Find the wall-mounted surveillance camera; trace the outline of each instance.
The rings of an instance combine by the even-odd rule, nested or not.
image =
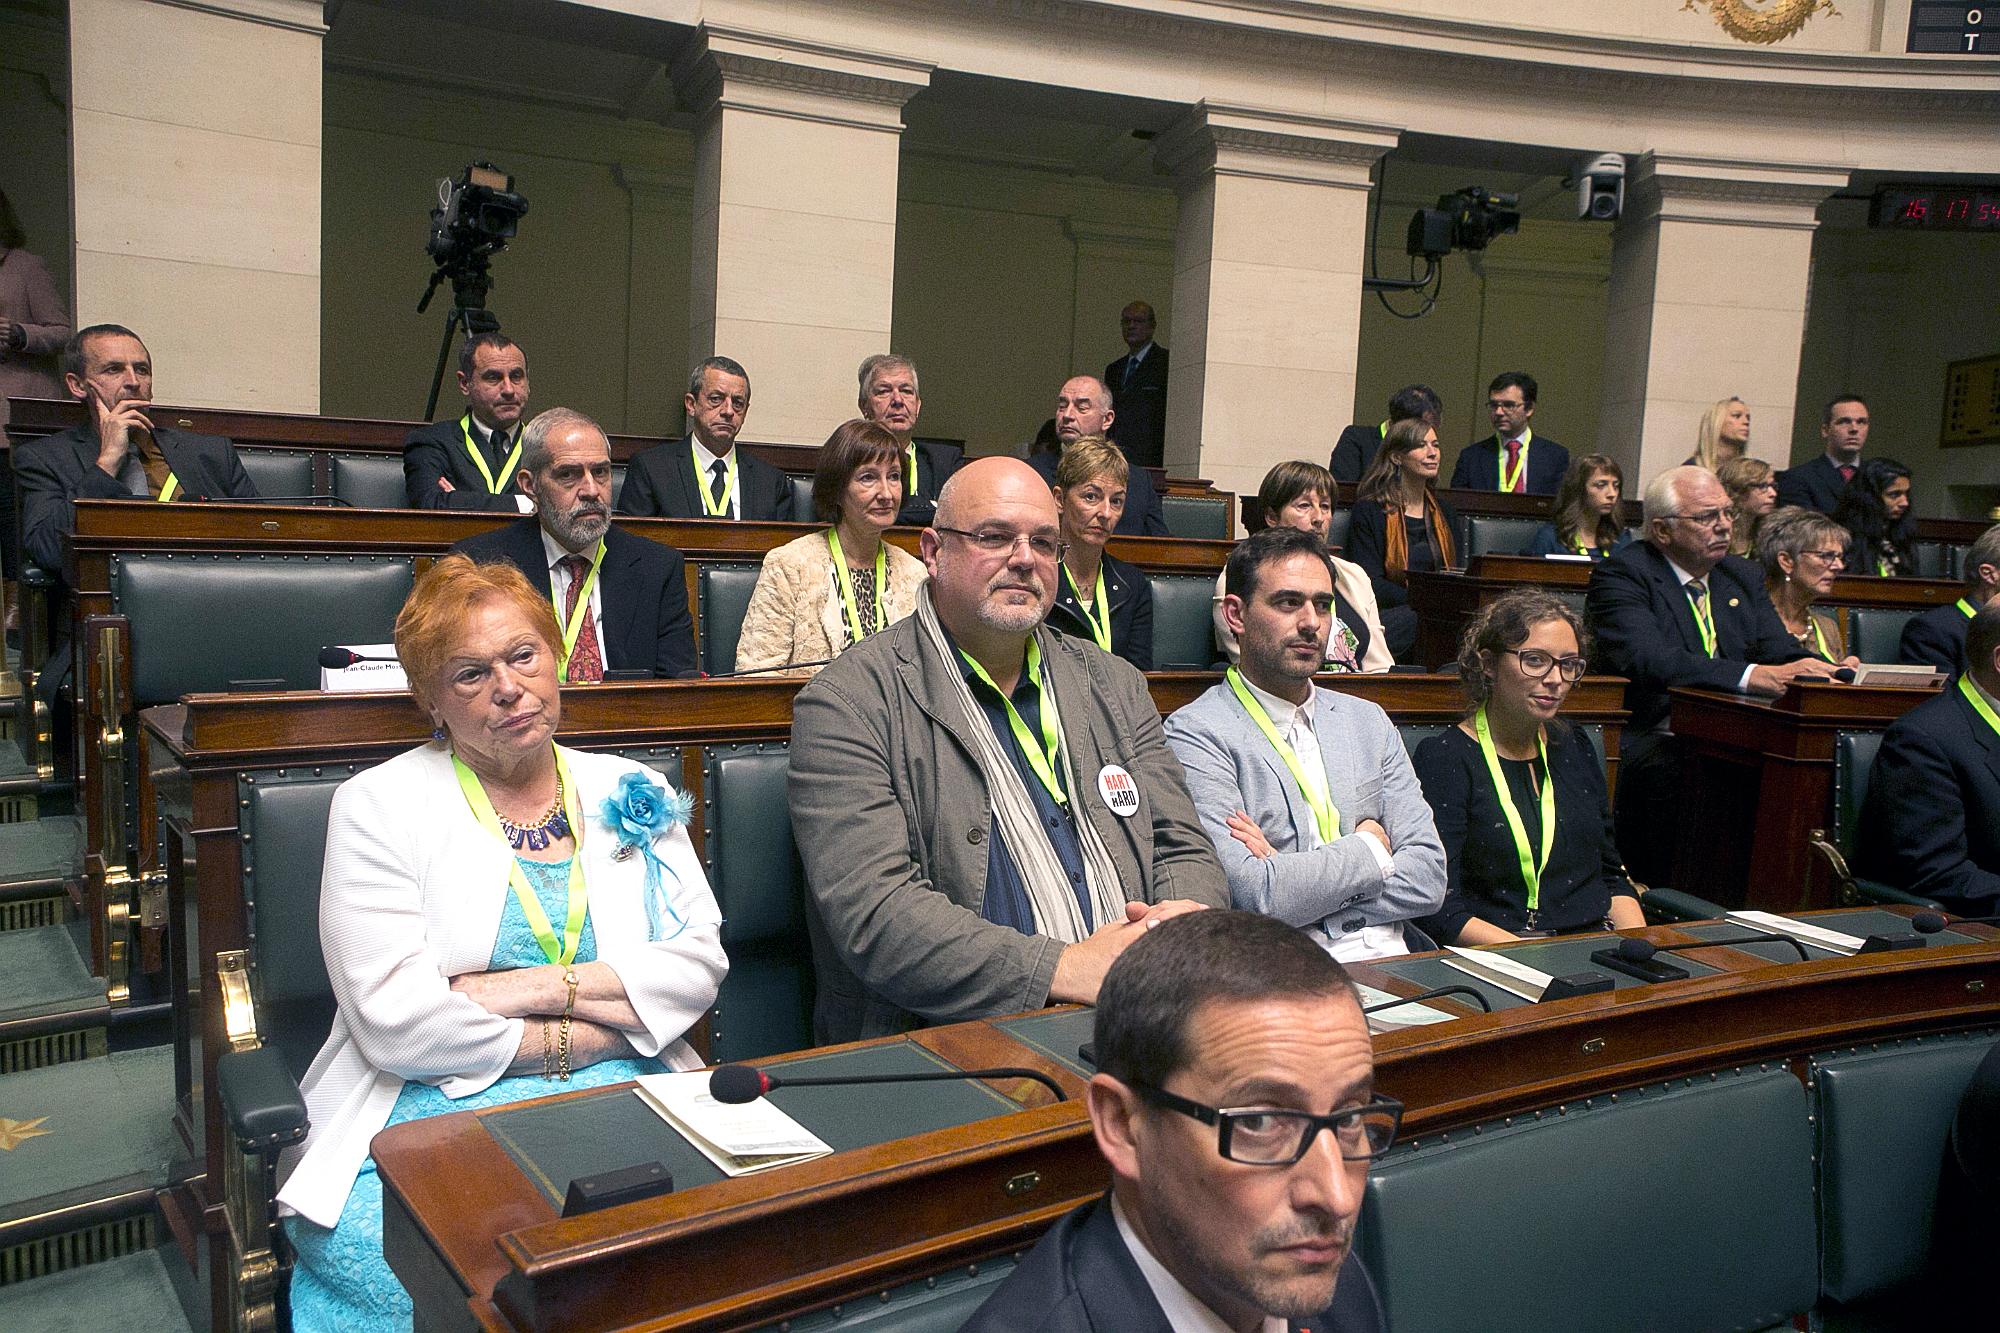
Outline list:
[[[1587,156],[1579,160],[1575,171],[1578,193],[1578,217],[1585,220],[1614,221],[1621,216],[1624,190],[1625,160],[1621,154],[1606,153]]]

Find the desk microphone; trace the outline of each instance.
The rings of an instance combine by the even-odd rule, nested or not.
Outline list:
[[[698,673],[697,679],[710,680],[731,679],[775,672],[796,670],[829,665],[835,659],[830,658],[814,661],[788,663],[767,667],[716,673]]]
[[[1690,951],[1699,949],[1729,947],[1741,944],[1767,942],[1787,944],[1797,951],[1801,961],[1810,961],[1810,956],[1801,942],[1792,936],[1771,932],[1758,932],[1716,940],[1697,941],[1690,943],[1657,945],[1643,939],[1627,938],[1621,941],[1615,952],[1623,961],[1641,965],[1653,959],[1657,953]]]
[[[1416,995],[1366,1006],[1361,1010],[1364,1016],[1389,1009],[1449,995],[1463,995],[1475,1001],[1483,1012],[1492,1013],[1492,1007],[1486,996],[1472,987],[1463,985],[1446,985],[1423,991]]]
[[[1910,919],[1912,927],[1919,935],[1933,935],[1946,930],[1949,926],[1961,924],[2000,924],[2000,915],[1976,916],[1955,916],[1943,912],[1926,910],[1915,913]]]
[[[361,654],[345,648],[328,646],[322,648],[318,655],[318,666],[330,670],[345,669],[359,663],[370,662],[396,663],[400,660],[394,656],[373,656]]]
[[[716,1101],[726,1104],[746,1104],[781,1087],[838,1086],[955,1080],[1021,1078],[1037,1081],[1053,1092],[1058,1101],[1068,1100],[1062,1089],[1051,1077],[1033,1070],[1013,1067],[830,1077],[780,1078],[748,1064],[732,1064],[718,1067],[711,1073],[710,1092]]]

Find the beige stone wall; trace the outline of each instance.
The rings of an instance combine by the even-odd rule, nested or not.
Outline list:
[[[1542,0],[1374,0],[1358,8],[1401,17],[1448,18],[1547,33],[1578,33],[1656,41],[1732,46],[1744,44],[1723,29],[1702,0],[1689,10],[1681,0],[1589,0],[1553,6]],[[1777,46],[1789,50],[1861,52],[1878,49],[1886,10],[1897,11],[1896,27],[1888,33],[1887,49],[1900,51],[1907,26],[1908,0],[1840,0],[1834,12],[1816,12],[1797,33]],[[1758,0],[1751,8],[1772,9],[1768,0]]]

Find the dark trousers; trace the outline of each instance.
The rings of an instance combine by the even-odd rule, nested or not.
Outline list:
[[[1625,734],[1621,739],[1614,823],[1616,843],[1630,875],[1649,887],[1671,887],[1678,837],[1678,813],[1685,805],[1683,748],[1670,731],[1662,730]]]

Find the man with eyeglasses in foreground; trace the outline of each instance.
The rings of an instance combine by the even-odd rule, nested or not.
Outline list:
[[[1386,1322],[1372,1280],[1353,1248],[1369,1163],[1393,1144],[1403,1107],[1374,1093],[1371,1041],[1356,993],[1343,968],[1302,932],[1259,914],[1230,911],[1183,915],[1144,937],[1114,964],[1100,992],[1092,1043],[1099,1070],[1088,1086],[1087,1105],[1097,1143],[1113,1174],[1110,1194],[1061,1218],[965,1327],[965,1333],[1034,1329],[1065,1333],[1161,1333],[1180,1331],[1375,1333]]]
[[[1631,717],[1622,738],[1615,818],[1617,843],[1633,876],[1647,885],[1669,883],[1683,797],[1681,756],[1668,725],[1671,688],[1704,687],[1776,696],[1796,677],[1829,672],[1785,628],[1754,566],[1727,555],[1732,529],[1726,492],[1713,474],[1697,466],[1679,466],[1660,473],[1647,487],[1643,498],[1644,538],[1593,567],[1587,594],[1587,620],[1597,640],[1600,670],[1629,679],[1625,701]]]
[[[1058,510],[1047,484],[1020,459],[984,458],[964,466],[945,484],[919,549],[930,576],[915,614],[849,649],[799,693],[794,704],[788,783],[794,833],[807,874],[817,985],[815,1040],[825,1044],[1069,1002],[1091,1003],[1111,961],[1154,924],[1197,907],[1228,905],[1227,885],[1185,788],[1142,674],[1087,639],[1064,635],[1042,624],[1055,595],[1061,549]]]

